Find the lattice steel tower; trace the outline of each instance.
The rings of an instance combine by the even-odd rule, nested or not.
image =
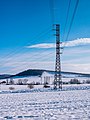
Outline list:
[[[55,24],[55,28],[56,34],[55,33],[56,39],[56,57],[55,70],[54,83],[54,89],[60,88],[61,89],[62,89],[62,85],[61,74],[61,69],[60,56],[60,25],[59,24]]]

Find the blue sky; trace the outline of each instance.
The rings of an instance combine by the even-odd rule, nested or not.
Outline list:
[[[54,48],[55,41],[55,37],[53,36],[52,27],[52,21],[50,5],[50,1],[48,0],[0,0],[0,59],[0,74],[5,73],[11,73],[9,74],[17,73],[20,71],[31,68],[48,69],[54,70],[55,60],[55,46]],[[89,64],[90,58],[89,56],[90,52],[90,21],[90,0],[79,0],[78,8],[74,19],[71,31],[69,36],[68,41],[72,41],[72,43],[66,43],[68,44],[64,51],[63,55],[61,56],[62,64],[62,70],[65,71],[82,72],[86,73],[90,73],[90,66],[89,68],[90,62]],[[60,24],[61,41],[64,42],[64,40],[62,40],[63,36],[64,35],[66,36],[71,19],[72,15],[75,5],[76,0],[72,0],[70,8],[69,17],[67,23],[65,35],[64,33],[64,29],[69,0],[54,0],[54,13],[55,19],[54,23],[56,23]],[[41,45],[42,47],[39,46]]]

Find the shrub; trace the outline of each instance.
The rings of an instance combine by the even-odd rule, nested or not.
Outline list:
[[[80,84],[80,81],[77,79],[71,79],[70,82],[70,84]]]
[[[18,81],[18,85],[23,85],[22,79],[19,79]]]
[[[86,80],[86,83],[89,84],[90,84],[90,80]]]
[[[12,87],[9,87],[9,90],[14,90],[16,88]]]
[[[42,87],[46,88],[50,88],[50,86],[49,85],[45,85]]]
[[[36,85],[40,85],[40,82],[36,82]]]
[[[28,88],[32,89],[33,87],[34,89],[34,85],[32,84],[28,84]]]

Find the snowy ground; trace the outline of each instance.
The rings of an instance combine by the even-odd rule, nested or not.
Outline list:
[[[86,85],[78,86],[80,85],[76,85],[72,86],[68,86],[67,88],[65,85],[62,91],[56,90],[58,91],[54,91],[54,90],[40,88],[40,89],[35,91],[35,87],[34,90],[29,92],[19,93],[21,91],[14,93],[12,92],[7,94],[3,92],[0,93],[0,120],[90,120],[90,86]],[[71,89],[72,88],[74,89]],[[78,88],[80,89],[77,89]],[[41,90],[43,91],[40,91]]]

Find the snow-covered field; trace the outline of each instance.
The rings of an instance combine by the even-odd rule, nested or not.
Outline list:
[[[29,92],[15,92],[17,93],[10,92],[12,93],[8,92],[7,94],[3,92],[0,93],[0,120],[90,120],[90,85],[82,85],[81,88],[79,85],[75,86],[68,86],[67,88],[65,85],[62,91],[56,90],[58,91],[47,89],[39,88],[39,90],[37,90],[35,89]],[[80,88],[79,90],[75,88],[78,88]],[[71,88],[74,88],[74,89],[71,90]],[[40,91],[41,90],[43,91]]]

